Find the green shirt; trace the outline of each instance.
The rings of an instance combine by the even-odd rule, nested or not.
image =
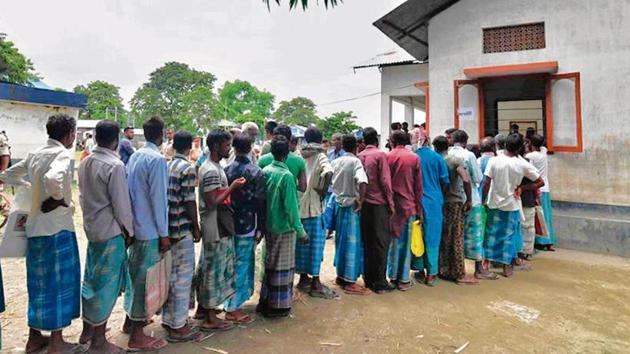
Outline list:
[[[298,238],[301,238],[306,235],[299,216],[299,204],[297,196],[297,188],[295,178],[289,170],[287,164],[275,160],[269,165],[262,169],[265,177],[266,190],[267,216],[267,232],[270,234],[283,234],[296,231]]]
[[[301,157],[297,155],[290,151],[284,163],[294,177],[298,179],[300,174],[305,171],[306,167],[305,160]],[[273,156],[270,152],[260,157],[258,162],[258,166],[262,169],[272,164],[274,160]]]

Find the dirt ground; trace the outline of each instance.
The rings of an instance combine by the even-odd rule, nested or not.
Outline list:
[[[565,250],[537,255],[531,272],[517,272],[513,278],[485,282],[478,286],[460,286],[442,281],[435,289],[417,284],[410,291],[362,297],[341,294],[340,299],[329,301],[302,296],[295,304],[291,318],[268,320],[258,317],[253,324],[223,333],[217,333],[200,343],[171,345],[160,352],[165,353],[395,353],[451,353],[467,343],[464,353],[506,353],[519,352],[554,353],[629,353],[630,346],[630,260]],[[7,311],[0,315],[3,353],[22,353],[27,338],[25,268],[23,259],[1,259]],[[119,332],[124,316],[120,298],[111,319],[109,335],[119,345],[125,345],[127,337]],[[321,277],[326,284],[340,291],[332,285],[335,275],[332,265],[334,242],[328,241]],[[82,230],[80,211],[75,216],[82,261],[85,255],[86,238]],[[68,340],[77,341],[82,321],[76,320],[64,334]],[[147,327],[147,332],[164,335],[156,317],[156,323]],[[248,312],[253,313],[257,295],[245,306]]]

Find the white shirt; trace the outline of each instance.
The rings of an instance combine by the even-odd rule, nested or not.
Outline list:
[[[500,155],[491,159],[488,163],[485,175],[492,179],[487,202],[489,208],[494,209],[499,209],[503,211],[515,211],[521,208],[520,200],[514,196],[514,192],[522,182],[524,176],[533,181],[537,180],[540,176],[538,172],[534,166],[523,159],[518,157],[512,157],[505,155]]]
[[[95,144],[93,138],[87,138],[85,142],[85,150],[87,150],[90,154],[92,153],[95,146]]]
[[[50,236],[65,230],[74,232],[73,216],[74,210],[72,199],[72,180],[71,153],[62,143],[49,138],[46,145],[29,154],[26,158],[0,174],[0,180],[12,185],[31,186],[32,192],[32,205],[26,225],[26,237]],[[64,200],[68,207],[61,206],[47,213],[41,213],[41,203],[50,197],[56,200]],[[29,182],[24,179],[28,178]]]
[[[353,206],[359,197],[359,185],[362,183],[368,183],[368,178],[361,162],[355,155],[346,152],[344,156],[339,157],[332,161],[333,174],[332,181],[332,186],[333,192],[336,197],[338,203],[344,207]]]
[[[471,202],[473,206],[481,205],[481,197],[479,193],[479,186],[481,182],[483,175],[479,166],[477,163],[477,159],[475,155],[470,151],[463,147],[458,145],[454,145],[454,146],[448,149],[448,154],[460,158],[465,162],[466,168],[470,178],[471,184],[471,195],[472,199]]]
[[[542,148],[541,151],[536,151],[528,153],[525,157],[530,160],[530,163],[535,167],[536,167],[539,172],[541,177],[546,184],[540,188],[541,192],[549,192],[550,188],[548,178],[548,158],[547,154],[546,149]]]

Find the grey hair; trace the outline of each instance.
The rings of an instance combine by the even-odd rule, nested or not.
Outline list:
[[[503,134],[497,134],[494,138],[497,149],[505,149],[506,142],[507,136]]]
[[[244,132],[249,131],[255,129],[257,133],[259,130],[259,128],[257,124],[253,122],[247,122],[242,124],[241,129]]]
[[[334,139],[338,139],[341,140],[343,136],[343,134],[339,133],[334,133],[332,136],[333,141]]]

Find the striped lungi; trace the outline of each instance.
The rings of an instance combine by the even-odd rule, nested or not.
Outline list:
[[[476,261],[483,261],[483,240],[486,217],[485,207],[481,205],[477,206],[474,206],[466,216],[465,221],[464,248],[466,258]]]
[[[262,284],[260,295],[260,303],[264,305],[267,309],[278,310],[286,310],[291,309],[295,263],[295,234],[291,232],[277,235],[271,234],[267,234],[265,238],[266,245],[265,266],[265,275]]]
[[[159,239],[147,240],[138,240],[136,239],[128,250],[128,267],[126,277],[124,303],[124,307],[128,317],[134,321],[143,321],[155,314],[147,314],[145,306],[146,290],[146,280],[147,270],[154,265],[160,260],[159,243]]]
[[[423,238],[425,249],[425,254],[421,257],[413,257],[411,266],[413,270],[422,271],[426,269],[428,275],[434,276],[438,274],[439,268],[439,253],[442,236],[443,222],[443,204],[428,198],[423,198]]]
[[[230,237],[225,237],[213,242],[206,242],[203,246],[197,269],[196,280],[197,299],[200,306],[205,309],[215,309],[225,302],[235,291],[234,266],[234,240]]]
[[[486,260],[492,261],[504,264],[511,264],[516,254],[516,250],[514,240],[520,227],[520,211],[502,211],[498,209],[487,209],[487,220],[484,239],[484,251]]]
[[[72,320],[80,316],[81,287],[80,270],[80,261],[75,232],[63,230],[56,234],[49,236],[32,237],[28,238],[26,259],[28,300],[28,326],[33,329],[51,331],[59,330],[70,325]]]
[[[411,225],[415,219],[415,215],[407,219],[407,221],[402,230],[402,232],[399,238],[392,237],[390,243],[388,258],[388,276],[390,280],[394,280],[405,283],[410,282],[410,268],[412,255],[410,247],[411,231]]]
[[[127,257],[124,239],[121,234],[105,242],[89,242],[87,252],[82,290],[82,313],[83,321],[93,326],[99,326],[106,323],[120,294],[120,290],[125,281],[125,277]]]
[[[364,266],[364,253],[361,232],[360,218],[359,214],[355,213],[352,206],[344,207],[336,205],[336,225],[334,266],[336,267],[337,277],[351,283],[356,282],[360,275],[363,274]]]
[[[305,244],[298,242],[296,244],[296,255],[295,253],[296,263],[295,267],[298,274],[307,274],[313,276],[319,276],[322,261],[323,261],[326,236],[324,229],[322,216],[316,216],[318,217],[306,218],[301,220],[303,226],[309,237],[309,243]]]
[[[543,211],[544,219],[550,236],[546,237],[536,235],[535,243],[541,245],[554,245],[556,242],[556,238],[555,229],[553,223],[551,197],[549,192],[541,192],[541,206]]]
[[[233,238],[235,254],[235,291],[233,295],[229,297],[224,306],[226,311],[230,312],[238,310],[253,294],[255,281],[255,253],[256,245],[255,230],[250,233],[243,235],[237,235]]]
[[[169,294],[166,302],[163,307],[162,318],[162,323],[173,329],[179,329],[185,326],[187,322],[191,299],[190,298],[194,268],[194,247],[192,235],[188,234],[182,239],[176,242],[171,241],[171,257],[172,261],[170,278],[169,283]]]

